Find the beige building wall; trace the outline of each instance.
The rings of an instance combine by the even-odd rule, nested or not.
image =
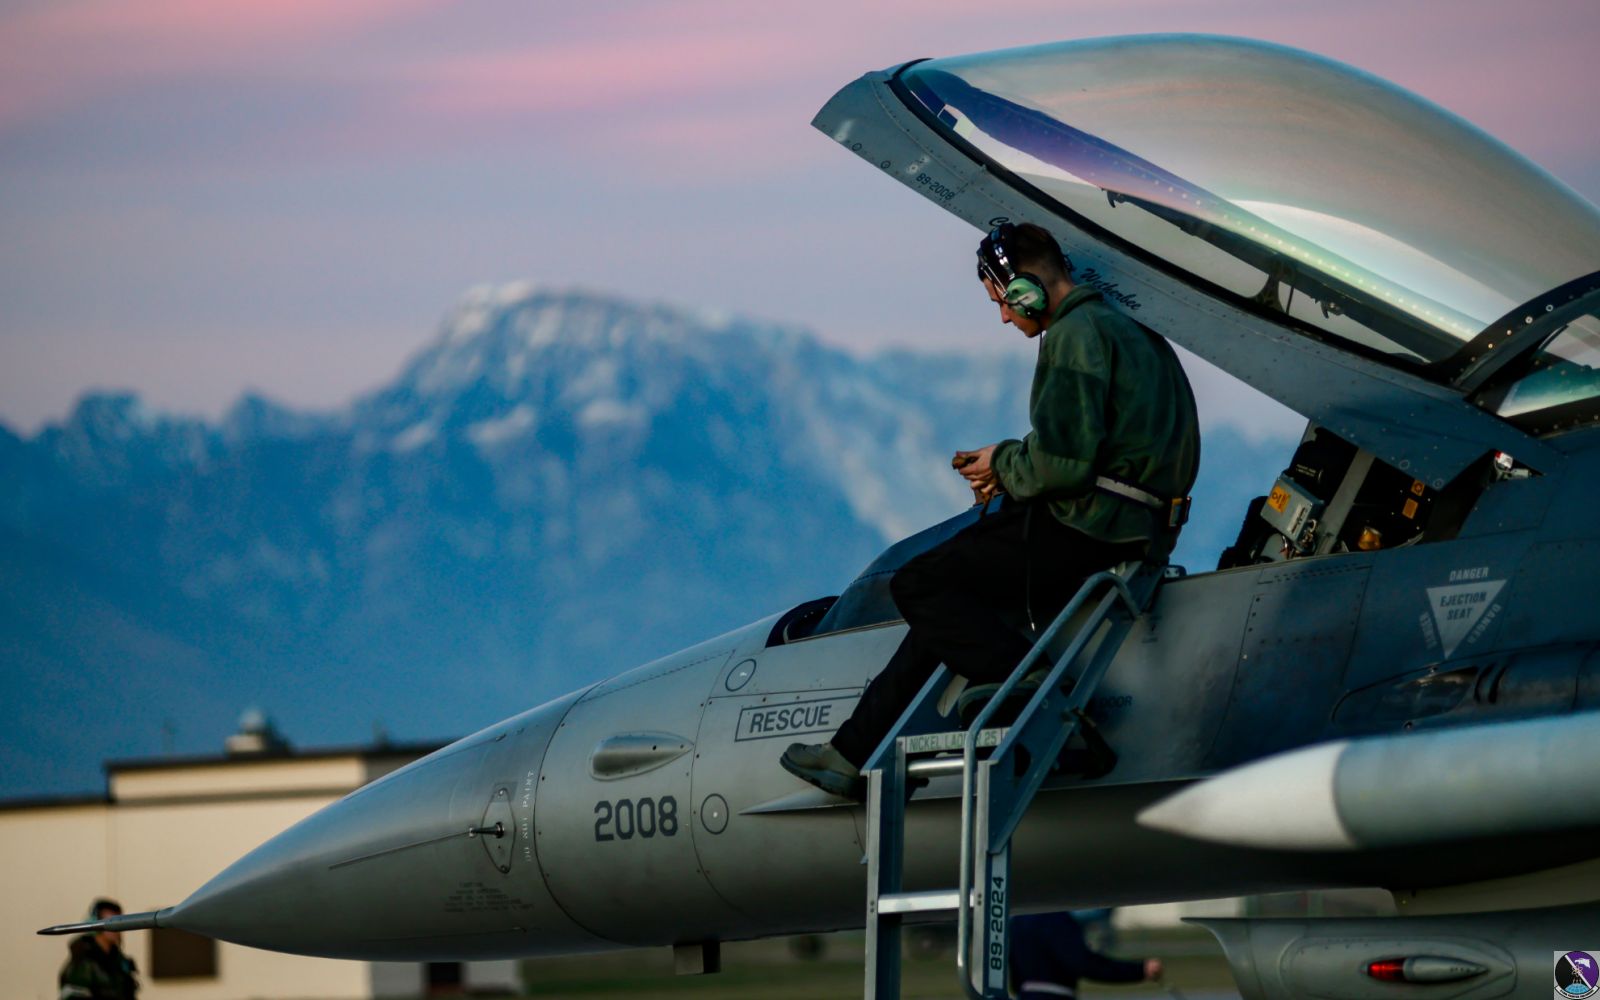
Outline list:
[[[255,798],[316,796],[330,802],[369,781],[365,764],[359,756],[251,759],[230,759],[186,765],[113,771],[109,781],[110,797],[120,805],[151,801],[236,799],[247,795]]]
[[[0,811],[0,971],[0,998],[7,1000],[55,1000],[56,976],[66,952],[62,939],[41,937],[35,933],[41,926],[83,918],[91,900],[106,892],[109,881],[109,806],[102,803]]]
[[[119,802],[112,811],[111,832],[113,877],[117,896],[130,913],[174,905],[258,844],[335,800],[336,796],[324,794],[259,800],[157,804]],[[124,945],[146,971],[141,997],[157,1000],[219,1000],[251,996],[285,1000],[355,998],[371,996],[367,963],[285,955],[218,942],[216,979],[201,980],[153,980],[149,933],[127,933]]]
[[[70,938],[37,936],[39,927],[83,919],[93,898],[109,895],[133,913],[174,905],[254,847],[364,783],[407,762],[404,755],[370,756],[355,753],[245,759],[112,769],[109,782],[110,802],[0,805],[0,1000],[53,1000]],[[192,979],[156,979],[152,977],[151,933],[128,932],[122,947],[141,966],[142,1000],[240,1000],[264,996],[279,1000],[343,1000],[388,995],[420,995],[426,981],[420,964],[379,964],[292,956],[217,942],[217,976]],[[504,982],[516,972],[496,962],[466,969],[468,981]]]

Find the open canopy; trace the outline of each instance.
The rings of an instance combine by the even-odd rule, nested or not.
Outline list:
[[[1600,269],[1600,212],[1508,147],[1444,110],[1366,73],[1301,51],[1253,41],[1201,36],[1141,36],[1060,43],[916,63],[898,77],[904,94],[976,151],[1066,208],[1134,246],[1236,295],[1263,301],[1334,337],[1412,367],[1444,362],[1492,323],[1543,293]]]

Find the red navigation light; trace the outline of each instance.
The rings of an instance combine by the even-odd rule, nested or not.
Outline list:
[[[1406,960],[1402,958],[1392,958],[1372,962],[1367,965],[1366,970],[1367,975],[1378,980],[1388,982],[1406,982],[1405,967]]]
[[[1390,958],[1369,962],[1364,969],[1369,977],[1386,982],[1425,983],[1457,982],[1487,973],[1489,968],[1472,960],[1435,955],[1418,955],[1414,956]]]

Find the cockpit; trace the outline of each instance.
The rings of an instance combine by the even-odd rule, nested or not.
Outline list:
[[[1248,503],[1234,542],[1200,567],[1169,567],[1169,576],[1186,576],[1193,571],[1228,570],[1298,559],[1396,548],[1454,539],[1485,490],[1496,484],[1535,476],[1539,473],[1506,453],[1490,453],[1441,488],[1434,488],[1322,427],[1310,425],[1286,465],[1267,492]],[[900,619],[888,586],[893,575],[902,565],[985,516],[985,509],[974,507],[891,545],[854,578],[839,595],[804,602],[778,618],[767,637],[768,646],[894,622]],[[1021,614],[1013,624],[1022,631],[1032,630]]]

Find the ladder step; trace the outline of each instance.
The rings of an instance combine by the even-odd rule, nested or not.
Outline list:
[[[878,913],[883,914],[893,914],[950,910],[956,910],[961,895],[958,889],[909,892],[882,895],[878,899]]]
[[[928,758],[909,762],[907,766],[908,776],[912,778],[927,778],[961,774],[964,766],[964,758],[960,756],[946,756],[944,757]]]
[[[963,750],[968,731],[958,730],[949,732],[921,734],[901,737],[907,755]],[[992,748],[999,745],[1008,731],[1008,726],[983,730],[979,733],[977,744],[978,748]]]

